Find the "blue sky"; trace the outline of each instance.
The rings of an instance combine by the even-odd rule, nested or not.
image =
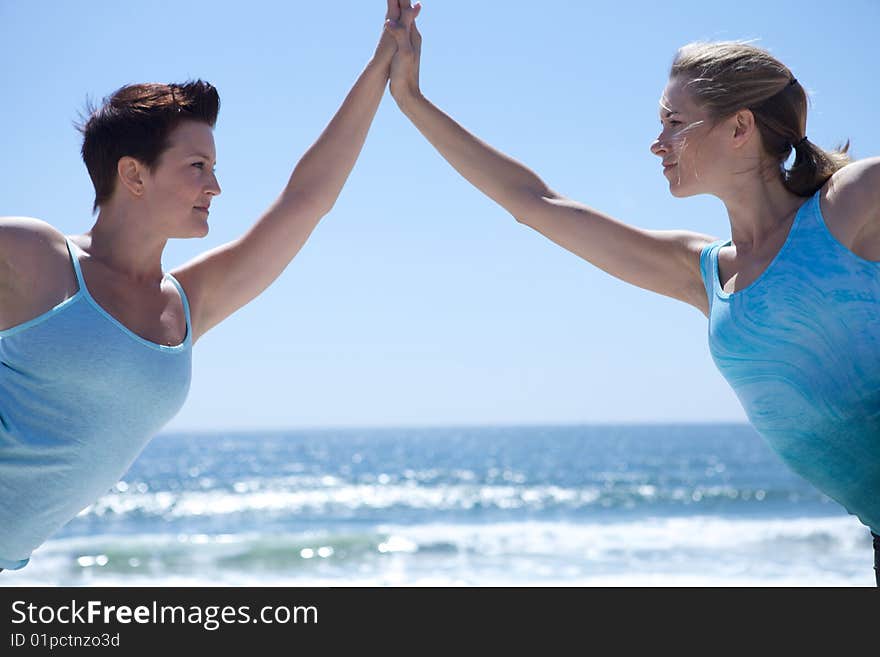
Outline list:
[[[166,430],[516,423],[745,421],[742,408],[712,364],[706,342],[706,320],[696,309],[618,282],[521,225],[459,177],[403,117],[386,94],[360,159],[336,205],[286,272],[265,294],[204,337],[195,348],[190,400]],[[531,167],[554,189],[633,224],[649,228],[686,228],[725,237],[730,231],[722,204],[712,197],[674,199],[648,146],[658,131],[657,104],[674,53],[681,44],[702,39],[754,39],[789,65],[813,96],[807,135],[826,148],[851,138],[856,158],[880,154],[876,117],[880,91],[872,79],[879,52],[880,3],[870,0],[829,5],[825,2],[623,3],[424,0],[420,25],[423,35],[422,87],[425,95],[480,137]],[[79,156],[79,136],[72,126],[87,97],[98,100],[125,83],[204,78],[219,87],[222,105],[215,135],[222,195],[214,204],[207,238],[169,243],[164,263],[167,270],[242,233],[279,194],[297,160],[323,129],[373,50],[385,15],[382,1],[133,3],[0,0],[0,121],[4,125],[0,214],[38,216],[71,235],[90,228],[93,191]]]

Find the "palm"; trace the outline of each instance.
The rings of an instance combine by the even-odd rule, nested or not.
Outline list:
[[[417,92],[419,87],[419,70],[421,37],[415,24],[415,20],[421,10],[421,5],[410,6],[410,0],[399,0],[400,17],[396,20],[400,27],[396,34],[396,43],[397,49],[392,59],[390,72],[391,82],[391,94],[397,98],[403,94]]]
[[[391,56],[396,51],[397,47],[393,36],[388,33],[387,30],[383,30],[377,50],[377,55]],[[387,10],[385,20],[400,21],[400,9],[399,0],[387,0]]]
[[[392,95],[396,95],[400,91],[414,87],[418,88],[418,60],[410,54],[402,53],[399,48],[392,58],[390,75],[391,79],[390,83]]]

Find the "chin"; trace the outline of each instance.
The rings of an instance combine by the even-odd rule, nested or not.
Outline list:
[[[209,227],[207,223],[203,224],[205,225],[188,227],[179,231],[178,233],[171,236],[174,239],[183,239],[202,238],[208,235],[209,231]]]
[[[205,237],[209,232],[210,226],[207,220],[196,223],[189,228],[190,236],[196,238]]]
[[[686,187],[672,183],[670,183],[670,192],[673,197],[678,198],[685,198],[698,195],[702,192],[691,189],[689,189]]]

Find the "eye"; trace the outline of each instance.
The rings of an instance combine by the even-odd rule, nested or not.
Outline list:
[[[193,163],[192,166],[202,169],[204,168],[204,163],[202,162],[195,162],[197,163]]]

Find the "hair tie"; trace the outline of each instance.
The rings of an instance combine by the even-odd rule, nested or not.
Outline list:
[[[792,146],[796,149],[801,146],[806,142],[808,141],[808,137],[805,135],[803,138]]]
[[[798,82],[796,78],[793,76],[792,76],[789,84],[792,86]]]

